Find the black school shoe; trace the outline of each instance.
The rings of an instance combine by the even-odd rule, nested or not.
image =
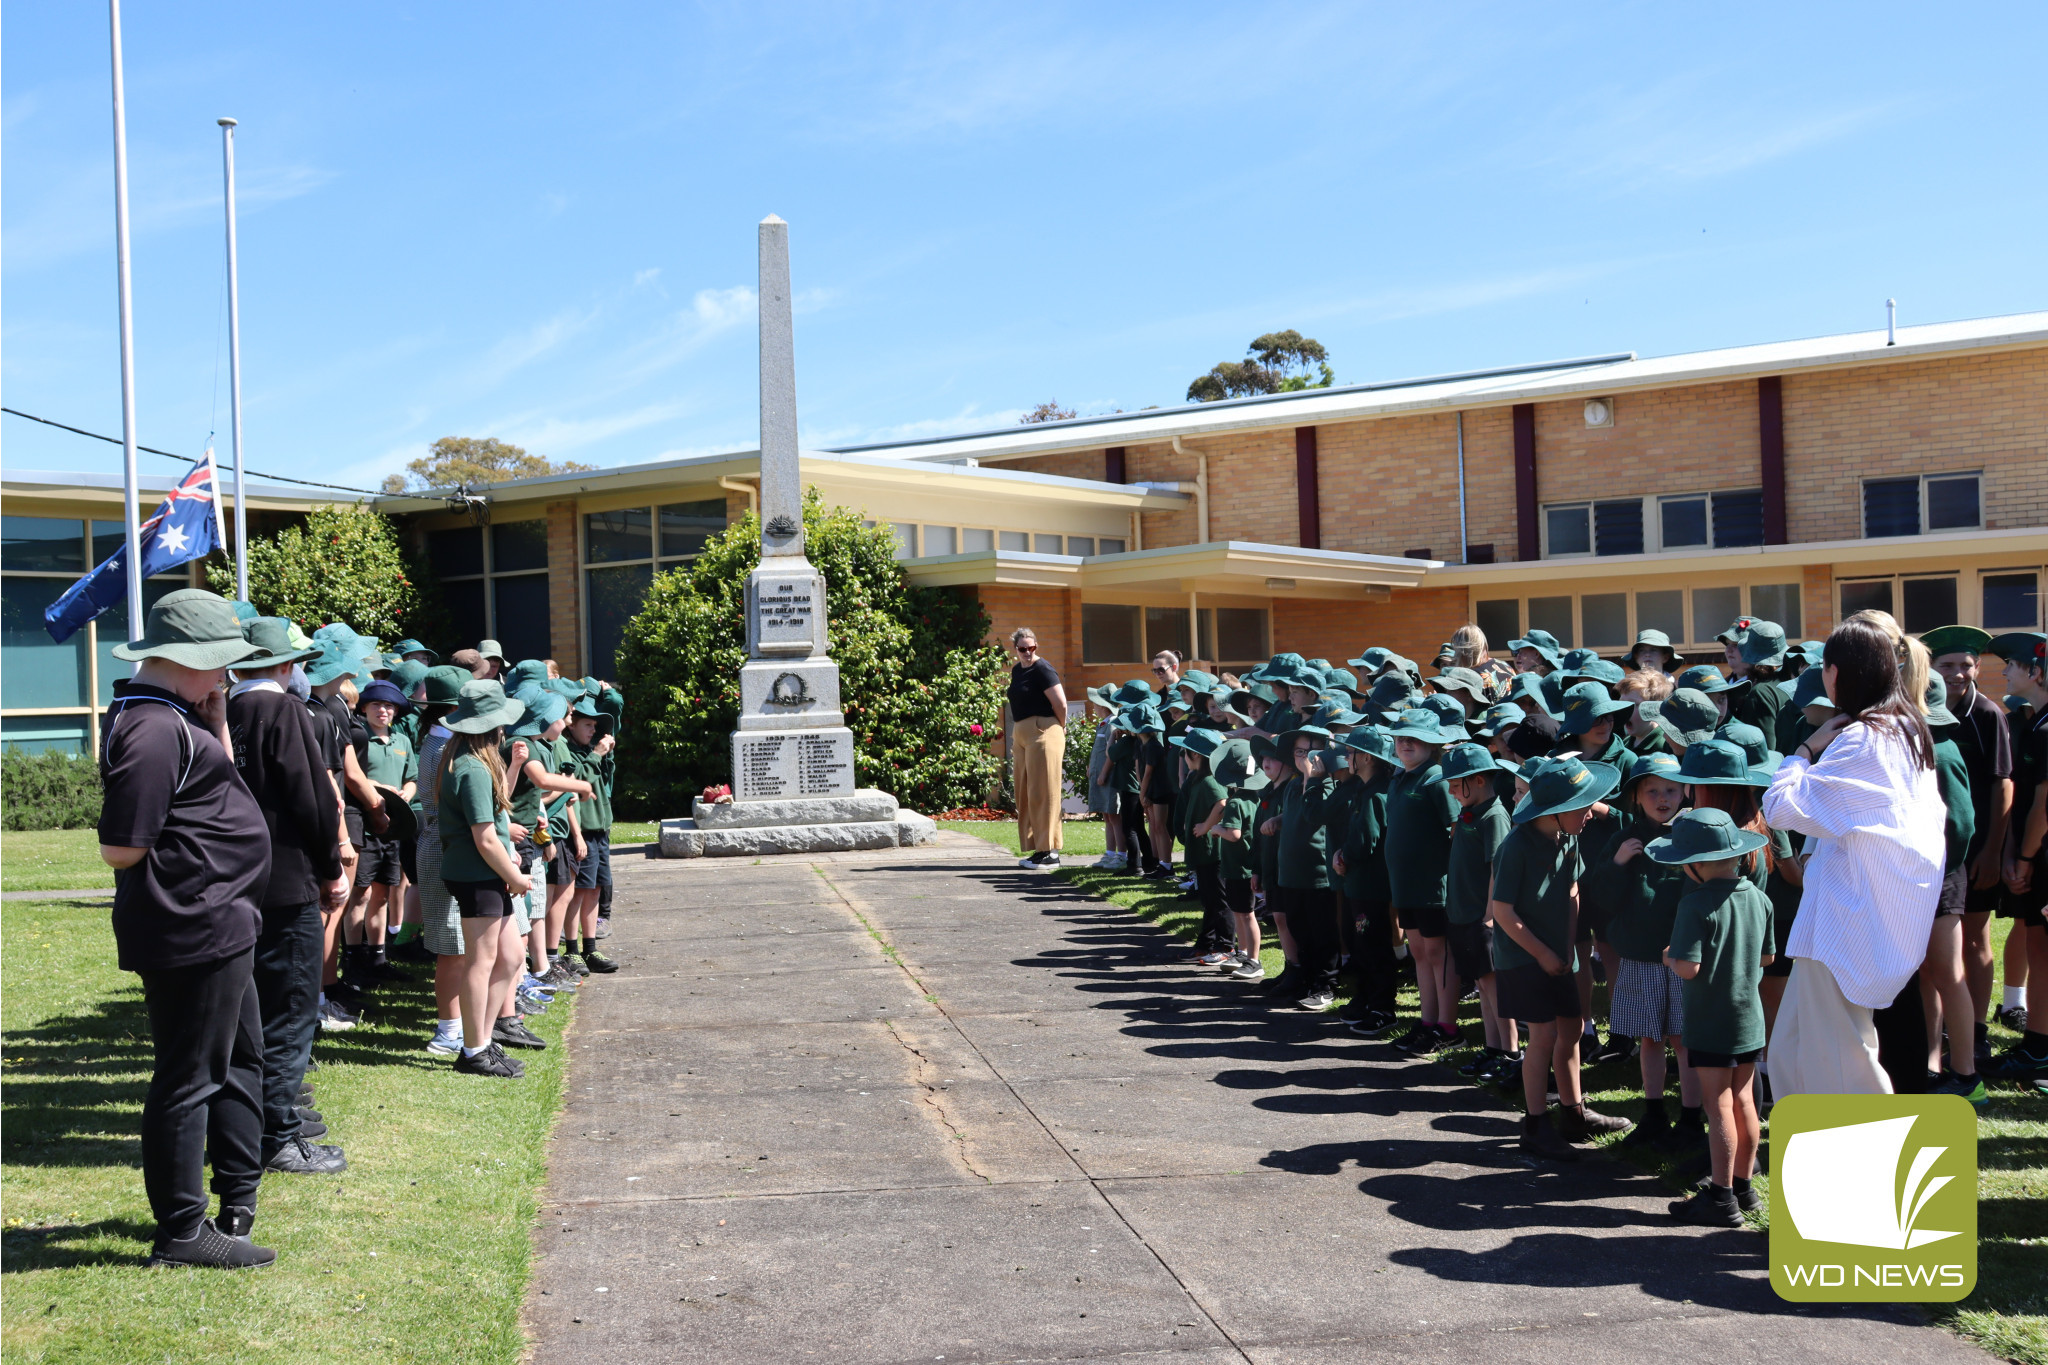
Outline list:
[[[1481,1082],[1503,1087],[1520,1087],[1523,1057],[1521,1052],[1501,1052],[1478,1074],[1477,1079]]]
[[[523,1077],[523,1065],[504,1054],[500,1047],[494,1043],[472,1056],[458,1051],[452,1067],[457,1073],[511,1079]]]
[[[1579,1153],[1562,1138],[1551,1124],[1549,1115],[1525,1115],[1518,1145],[1521,1151],[1536,1158],[1568,1163],[1579,1160]]]
[[[1648,1101],[1642,1117],[1621,1141],[1623,1146],[1663,1146],[1671,1123],[1668,1112],[1661,1098]]]
[[[1581,1102],[1575,1106],[1561,1106],[1557,1112],[1558,1128],[1562,1136],[1569,1142],[1585,1142],[1606,1134],[1624,1131],[1634,1126],[1632,1121],[1617,1115],[1602,1114]]]
[[[1620,1037],[1610,1031],[1605,1041],[1596,1044],[1582,1060],[1582,1065],[1595,1066],[1611,1062],[1626,1060],[1634,1055],[1636,1048],[1635,1040]]]
[[[237,1238],[224,1231],[212,1220],[204,1220],[191,1236],[183,1239],[157,1241],[146,1264],[150,1267],[176,1267],[230,1269],[255,1268],[272,1264],[276,1258],[276,1251]]]
[[[1755,1190],[1752,1184],[1742,1183],[1733,1187],[1733,1195],[1737,1207],[1740,1211],[1750,1212],[1762,1209],[1765,1201]],[[1711,1174],[1700,1178],[1694,1183],[1695,1192],[1712,1189]]]
[[[541,1050],[547,1047],[546,1041],[533,1033],[522,1022],[512,1018],[501,1018],[493,1025],[492,1042],[498,1045]]]
[[[303,1135],[296,1135],[264,1162],[264,1170],[295,1174],[337,1174],[347,1169],[347,1163],[342,1149],[338,1146],[313,1144]]]
[[[616,961],[594,949],[584,954],[584,962],[589,972],[601,974],[615,973],[620,969]]]
[[[1353,1034],[1370,1039],[1381,1039],[1396,1026],[1397,1020],[1393,1014],[1368,1009],[1357,1015],[1347,1018],[1347,1027]]]
[[[1709,1185],[1686,1199],[1672,1202],[1668,1207],[1670,1215],[1682,1224],[1740,1229],[1746,1225],[1733,1192]]]

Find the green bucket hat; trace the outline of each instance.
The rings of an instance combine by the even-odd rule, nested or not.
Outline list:
[[[1688,784],[1698,786],[1724,786],[1769,787],[1773,773],[1753,767],[1741,746],[1726,740],[1710,738],[1687,746],[1681,761],[1680,776]]]
[[[1376,674],[1390,662],[1399,657],[1386,647],[1374,646],[1366,650],[1358,657],[1346,660],[1351,667],[1363,669],[1370,673]]]
[[[1818,667],[1810,667],[1795,680],[1791,701],[1793,706],[1802,710],[1808,706],[1819,705],[1831,710],[1837,709],[1825,688],[1824,671]]]
[[[1206,728],[1194,728],[1168,738],[1168,743],[1182,748],[1193,754],[1206,759],[1213,757],[1226,741],[1221,732]]]
[[[1151,703],[1154,697],[1151,687],[1145,680],[1133,679],[1125,682],[1116,689],[1115,698],[1120,705],[1126,707]]]
[[[1387,727],[1375,724],[1366,724],[1355,727],[1338,740],[1346,748],[1388,763],[1397,762],[1393,735]]]
[[[1774,772],[1782,760],[1782,754],[1768,748],[1768,742],[1762,730],[1755,726],[1741,721],[1728,721],[1717,728],[1712,738],[1731,743],[1742,749],[1752,768]]]
[[[1504,703],[1491,706],[1474,722],[1474,733],[1490,738],[1498,736],[1503,729],[1524,723],[1526,715],[1519,706]]]
[[[1188,713],[1192,711],[1191,703],[1177,697],[1165,703],[1163,710],[1172,713]]]
[[[1678,688],[1687,688],[1708,695],[1737,690],[1746,684],[1746,680],[1737,679],[1731,680],[1723,676],[1717,667],[1702,664],[1687,668],[1678,675],[1676,681]]]
[[[295,648],[290,641],[289,623],[281,617],[259,617],[243,622],[244,636],[250,644],[261,651],[260,656],[242,660],[233,666],[242,673],[268,669],[317,657],[321,652],[319,648]]]
[[[1993,637],[1984,647],[1983,652],[1992,654],[2008,661],[2029,662],[2041,660],[2048,649],[2048,636],[2039,632],[2016,631],[2002,633]]]
[[[509,664],[498,641],[491,639],[486,639],[479,642],[477,649],[480,659],[496,659],[503,663]]]
[[[1993,638],[1990,633],[1977,628],[1963,625],[1948,625],[1925,632],[1919,637],[1933,658],[1954,653],[1982,654]]]
[[[1483,746],[1471,743],[1452,745],[1445,752],[1441,760],[1442,774],[1446,781],[1459,778],[1486,775],[1501,771],[1514,772],[1517,765],[1498,758]]]
[[[1118,704],[1116,700],[1114,687],[1110,684],[1103,684],[1087,690],[1086,695],[1090,702],[1113,712]]]
[[[1570,675],[1577,676],[1586,665],[1600,660],[1597,651],[1590,648],[1581,647],[1565,651],[1561,658],[1558,671]]]
[[[1562,647],[1553,635],[1541,629],[1532,629],[1525,638],[1508,641],[1509,654],[1523,648],[1528,648],[1534,651],[1554,669],[1560,666],[1562,658]]]
[[[1511,683],[1505,701],[1519,706],[1523,702],[1533,702],[1544,714],[1557,718],[1560,711],[1552,706],[1541,678],[1531,673],[1516,674]]]
[[[1608,764],[1583,762],[1575,757],[1541,760],[1535,771],[1527,777],[1528,791],[1512,813],[1512,823],[1521,825],[1539,818],[1588,808],[1613,792],[1620,779],[1619,770]]]
[[[1325,687],[1332,689],[1339,689],[1355,695],[1360,693],[1359,678],[1348,668],[1332,666],[1324,671]]]
[[[1267,782],[1252,756],[1251,747],[1246,741],[1233,739],[1221,742],[1211,757],[1211,765],[1215,778],[1225,786],[1249,789],[1254,778],[1262,788]]]
[[[1565,690],[1565,702],[1561,728],[1569,735],[1584,735],[1602,718],[1633,710],[1634,703],[1614,700],[1601,683],[1594,681],[1578,682]]]
[[[1946,687],[1938,674],[1931,677],[1924,698],[1928,724],[1934,727],[1951,727],[1960,723],[1946,704]]]
[[[1444,727],[1441,716],[1434,711],[1417,705],[1402,712],[1388,732],[1395,738],[1404,737],[1428,743],[1446,745],[1465,741],[1469,737],[1462,725],[1453,731]]]
[[[1664,649],[1670,653],[1669,666],[1674,667],[1684,664],[1684,657],[1675,649],[1666,633],[1656,629],[1646,629],[1639,632],[1633,644],[1624,658],[1624,662],[1632,666],[1641,666],[1637,658],[1638,651],[1647,647]]]
[[[538,685],[546,682],[548,676],[546,662],[535,658],[520,661],[509,670],[507,677],[513,691],[529,684]]]
[[[1747,627],[1747,618],[1739,618],[1736,622],[1715,636],[1716,642],[1725,645],[1735,645],[1739,648],[1742,636]]]
[[[525,712],[524,704],[505,695],[503,688],[496,680],[473,679],[462,686],[456,707],[439,722],[447,729],[460,733],[480,734],[515,724]]]
[[[1780,666],[1785,660],[1787,649],[1785,632],[1779,624],[1767,620],[1745,617],[1736,622],[1742,633],[1737,643],[1738,651],[1745,664],[1751,666]]]
[[[1721,720],[1719,709],[1707,695],[1692,687],[1680,687],[1668,698],[1654,704],[1657,708],[1653,718],[1663,730],[1687,746],[1710,739]]]
[[[565,697],[543,690],[534,690],[513,699],[527,708],[524,717],[507,732],[510,737],[534,737],[568,714],[569,705]]]
[[[302,666],[308,682],[313,687],[323,686],[343,677],[353,677],[358,671],[358,662],[350,658],[339,644],[330,638],[318,654]]]
[[[402,659],[392,667],[390,681],[409,696],[425,679],[430,670],[428,665],[419,661]]]
[[[1414,703],[1415,707],[1430,711],[1438,717],[1440,729],[1456,732],[1461,739],[1468,736],[1468,724],[1466,712],[1462,704],[1452,697],[1439,694],[1424,696]]]
[[[439,655],[415,638],[408,637],[391,645],[391,652],[403,656],[416,653],[426,654],[428,658],[424,661],[430,666],[439,662]]]
[[[1299,653],[1283,652],[1272,656],[1267,663],[1256,668],[1244,676],[1246,680],[1272,681],[1282,674],[1291,675],[1300,669],[1306,662]]]
[[[1490,700],[1485,683],[1478,673],[1470,669],[1454,666],[1427,680],[1425,685],[1436,689],[1441,692],[1458,692],[1467,695],[1483,706]]]
[[[1578,671],[1578,676],[1584,680],[1595,681],[1611,687],[1618,687],[1625,679],[1625,670],[1619,665],[1608,660],[1595,658]]]
[[[1216,676],[1203,670],[1190,668],[1182,671],[1179,685],[1191,686],[1200,691],[1205,691],[1219,681]]]
[[[1655,863],[1677,865],[1732,859],[1763,847],[1767,840],[1765,836],[1737,827],[1727,812],[1711,808],[1696,808],[1683,811],[1673,821],[1669,835],[1649,842],[1643,850]]]
[[[160,658],[200,671],[223,669],[262,652],[243,635],[242,626],[230,601],[204,589],[183,589],[165,595],[150,608],[141,640],[115,645],[111,651],[115,658],[131,661]]]
[[[426,705],[454,705],[460,701],[462,688],[472,681],[472,675],[468,670],[449,665],[440,665],[428,670],[424,679],[426,690]]]
[[[1281,704],[1284,699],[1277,689],[1270,683],[1263,680],[1248,681],[1247,694],[1261,701],[1270,707]]]
[[[1364,707],[1365,711],[1391,716],[1417,705],[1421,699],[1416,690],[1404,675],[1393,673],[1378,678],[1367,693]]]
[[[1623,793],[1638,782],[1648,777],[1660,777],[1682,782],[1680,760],[1668,751],[1635,756],[1618,789]]]
[[[595,733],[598,738],[611,732],[615,725],[615,718],[608,712],[597,707],[593,698],[587,695],[573,702],[568,714],[573,718],[595,718],[599,722]]]

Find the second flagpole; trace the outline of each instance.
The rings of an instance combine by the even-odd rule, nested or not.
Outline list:
[[[231,403],[231,438],[234,456],[234,482],[235,524],[233,550],[238,599],[249,601],[248,569],[246,555],[247,522],[243,472],[244,466],[239,354],[239,324],[234,141],[237,119],[222,116],[217,121],[223,132],[225,218],[226,234],[228,335]]]

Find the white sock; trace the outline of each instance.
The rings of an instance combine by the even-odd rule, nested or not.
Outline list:
[[[436,1038],[451,1039],[460,1035],[460,1019],[437,1019]]]
[[[486,1049],[480,1048],[471,1048],[465,1044],[462,1048],[462,1055],[466,1058],[475,1057]]]
[[[2007,985],[2002,988],[2003,1000],[2003,1007],[2008,1009],[2023,1008],[2026,1004],[2026,997],[2027,987],[2023,985],[2018,987]]]

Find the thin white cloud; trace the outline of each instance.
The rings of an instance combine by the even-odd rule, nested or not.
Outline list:
[[[493,424],[491,429],[505,433],[503,438],[549,458],[558,458],[614,436],[642,429],[678,417],[690,410],[691,405],[680,400],[647,405],[632,411],[578,420],[552,416],[530,415]]]

